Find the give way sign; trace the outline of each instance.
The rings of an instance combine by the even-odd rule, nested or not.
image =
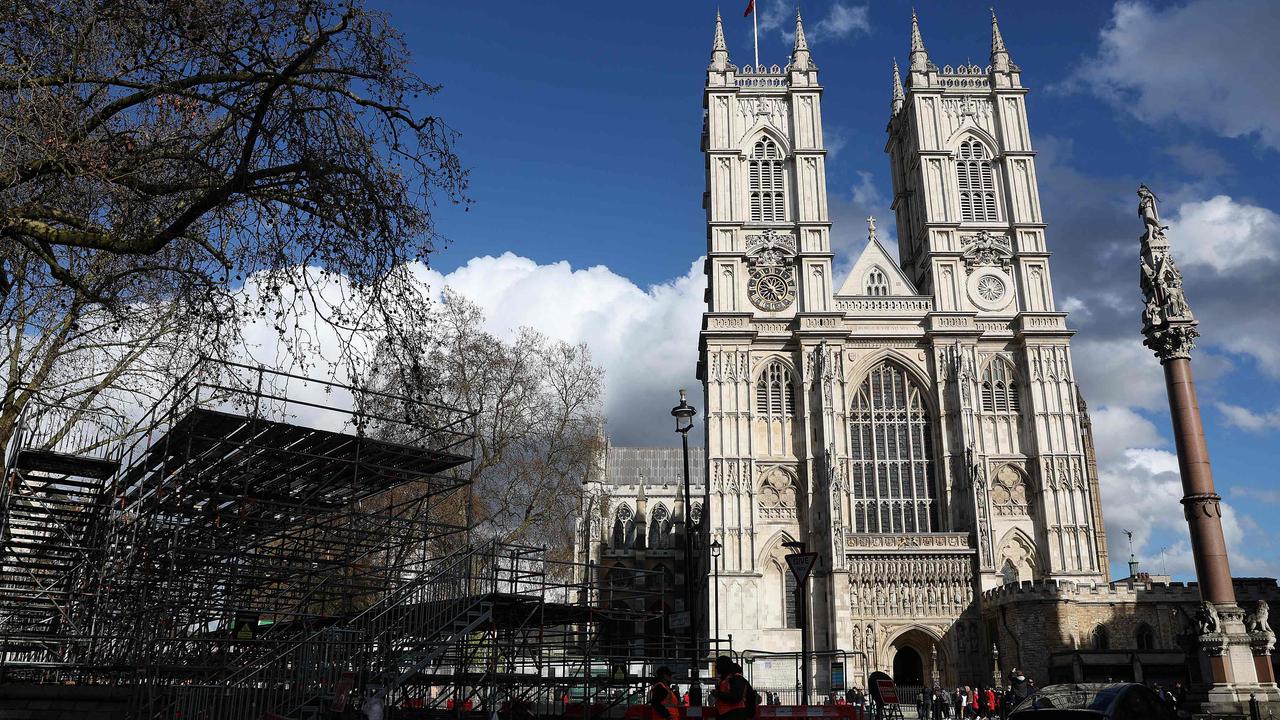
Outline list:
[[[816,564],[818,556],[818,554],[813,552],[788,554],[785,558],[791,571],[796,578],[799,584],[803,584]]]

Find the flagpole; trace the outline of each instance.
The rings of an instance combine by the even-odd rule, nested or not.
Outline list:
[[[757,4],[753,4],[752,8],[753,26],[753,33],[755,60],[755,65],[757,69],[759,66],[758,33],[758,14],[759,8]]]

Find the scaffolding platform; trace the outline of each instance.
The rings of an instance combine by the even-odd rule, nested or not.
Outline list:
[[[9,683],[86,688],[108,686],[128,693],[131,717],[310,718],[375,700],[407,712],[436,713],[449,703],[551,709],[567,694],[590,706],[619,707],[644,689],[653,667],[688,657],[687,641],[667,635],[661,574],[637,570],[627,583],[604,583],[599,566],[556,562],[541,549],[478,540],[463,519],[474,438],[474,413],[385,393],[230,363],[208,363],[182,378],[133,426],[112,431],[103,417],[80,429],[81,410],[26,415],[5,458],[5,483],[0,486],[0,679]]]

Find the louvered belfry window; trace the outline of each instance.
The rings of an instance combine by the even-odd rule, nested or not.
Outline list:
[[[1016,378],[1013,369],[1007,361],[997,358],[991,361],[985,371],[981,391],[982,411],[986,413],[1020,414],[1020,403]]]
[[[873,369],[857,391],[851,408],[850,431],[850,476],[855,533],[932,532],[937,521],[934,514],[936,499],[930,420],[920,386],[900,367],[886,360]]]
[[[976,140],[967,140],[961,143],[957,160],[957,171],[961,212],[961,221],[966,222],[993,222],[998,220],[994,175],[991,159],[985,146]]]
[[[790,373],[782,363],[774,361],[762,372],[756,387],[756,409],[759,416],[772,417],[795,416],[794,396]]]
[[[777,145],[771,138],[763,137],[755,144],[749,163],[750,220],[754,222],[781,222],[786,220],[785,203],[783,158]]]

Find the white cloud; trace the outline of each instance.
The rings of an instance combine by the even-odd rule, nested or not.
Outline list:
[[[1181,203],[1176,214],[1168,219],[1175,246],[1175,256],[1183,266],[1200,265],[1208,267],[1219,273],[1229,273],[1251,268],[1262,261],[1275,261],[1280,259],[1280,215],[1267,208],[1239,202],[1226,195],[1218,195],[1208,200]]]
[[[1217,408],[1223,415],[1227,425],[1251,432],[1263,432],[1280,429],[1280,410],[1276,410],[1258,413],[1244,407],[1220,401],[1216,403]]]
[[[1102,489],[1103,511],[1113,560],[1118,567],[1127,559],[1128,547],[1124,534],[1126,530],[1133,532],[1133,551],[1148,572],[1162,569],[1155,565],[1164,549],[1164,561],[1170,573],[1181,576],[1195,576],[1187,539],[1188,532],[1180,501],[1183,494],[1176,455],[1166,450],[1131,447],[1109,462],[1100,464],[1099,473]],[[1269,555],[1255,555],[1252,548],[1261,547],[1258,540],[1266,535],[1251,518],[1239,514],[1231,504],[1223,502],[1223,529],[1234,573],[1275,576],[1280,568]]]
[[[1171,120],[1234,138],[1255,135],[1268,147],[1280,148],[1280,84],[1267,80],[1268,73],[1280,63],[1280,46],[1273,38],[1280,21],[1280,5],[1268,0],[1198,0],[1165,8],[1154,8],[1146,2],[1127,0],[1115,4],[1111,21],[1101,32],[1098,53],[1077,70],[1070,84],[1081,85],[1150,123]]]
[[[1130,408],[1124,407],[1103,407],[1089,413],[1093,423],[1093,430],[1096,454],[1100,463],[1110,463],[1124,460],[1127,449],[1163,447],[1166,443],[1153,423]]]
[[[820,43],[829,40],[837,40],[845,38],[853,34],[870,32],[869,9],[867,5],[855,6],[837,2],[832,7],[828,14],[812,26],[806,26],[805,35],[809,43]]]
[[[833,3],[825,15],[809,15],[804,21],[805,37],[810,46],[828,41],[844,39],[854,34],[870,32],[869,5],[858,5],[838,1]],[[759,9],[759,26],[762,34],[777,31],[789,50],[794,42],[794,6],[781,2],[756,0]]]
[[[1138,321],[1135,310],[1134,329],[1130,336],[1113,339],[1098,339],[1083,334],[1072,343],[1073,364],[1086,401],[1100,406],[1157,409],[1167,407],[1167,398],[1162,371],[1158,361],[1151,352],[1141,344]]]
[[[484,307],[490,331],[507,334],[522,326],[531,327],[554,339],[587,343],[595,361],[605,367],[605,409],[611,438],[618,444],[670,445],[676,438],[668,410],[677,403],[677,388],[689,388],[694,405],[701,406],[699,384],[694,375],[705,284],[701,259],[694,262],[686,274],[669,282],[643,288],[603,266],[574,269],[566,262],[541,264],[509,253],[476,258],[446,275],[427,270],[425,279],[433,289],[450,288]]]

